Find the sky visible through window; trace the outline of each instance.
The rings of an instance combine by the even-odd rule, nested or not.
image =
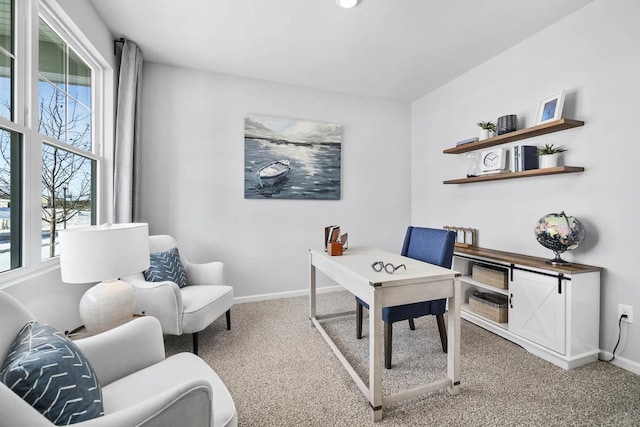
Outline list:
[[[38,132],[90,153],[92,149],[92,132],[93,114],[91,108],[92,71],[45,22],[41,19],[39,33],[39,80],[38,84],[39,106]],[[91,224],[93,202],[94,161],[89,158],[49,143],[44,143],[42,153],[42,225],[43,259],[58,255],[57,233],[58,229]]]

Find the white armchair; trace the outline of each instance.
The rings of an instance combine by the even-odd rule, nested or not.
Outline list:
[[[220,262],[214,262],[199,264],[189,262],[179,247],[180,259],[186,271],[187,277],[190,285],[182,288],[172,281],[154,282],[146,282],[142,272],[122,279],[134,287],[136,294],[136,312],[154,316],[159,320],[164,334],[179,335],[189,333],[193,335],[193,346],[194,354],[198,354],[198,333],[207,327],[223,314],[226,314],[227,330],[231,328],[230,310],[233,305],[234,296],[232,287],[224,284],[224,264]],[[179,245],[172,236],[164,235],[149,236],[150,253],[164,252]]]
[[[145,316],[100,334],[74,342],[92,366],[101,385],[104,416],[73,424],[79,427],[172,426],[232,427],[237,426],[237,413],[232,397],[218,375],[200,358],[190,353],[181,353],[165,359],[164,343],[159,322],[153,317]],[[0,425],[40,427],[55,425],[0,381]],[[0,366],[6,358],[12,343],[24,325],[35,319],[18,301],[4,292],[0,292]]]

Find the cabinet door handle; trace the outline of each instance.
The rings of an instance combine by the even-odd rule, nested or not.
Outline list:
[[[558,275],[558,294],[562,294],[562,282],[564,278],[563,272]]]
[[[513,296],[513,294],[511,293],[509,298],[509,302],[510,308],[513,308],[512,300]]]

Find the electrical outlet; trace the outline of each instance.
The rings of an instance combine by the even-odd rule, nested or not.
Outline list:
[[[628,305],[623,304],[619,304],[618,311],[618,318],[619,320],[621,315],[625,314],[628,316],[625,318],[621,320],[625,322],[632,324],[633,322],[633,307]]]

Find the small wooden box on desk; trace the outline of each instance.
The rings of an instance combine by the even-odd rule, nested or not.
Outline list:
[[[330,256],[341,256],[343,253],[343,245],[342,243],[334,242],[330,242],[332,243],[328,243],[327,250],[327,251]]]

